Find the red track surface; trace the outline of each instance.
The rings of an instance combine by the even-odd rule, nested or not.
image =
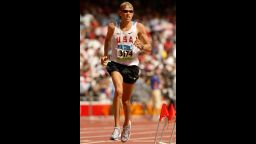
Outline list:
[[[114,124],[114,120],[113,117],[100,117],[102,118],[96,117],[92,118],[86,117],[81,117],[80,120],[80,144],[102,144],[119,143],[123,143],[119,140],[120,141],[113,141],[109,139],[112,133]],[[130,140],[125,144],[145,144],[143,143],[153,144],[154,142],[155,137],[158,123],[157,121],[152,121],[142,116],[138,117],[138,116],[132,118],[132,131],[131,129],[132,134]],[[169,122],[166,127],[163,134],[162,141],[162,142],[167,143],[169,144],[171,135],[171,132],[174,125],[174,122]],[[158,141],[160,140],[160,136],[164,125],[164,121],[161,121],[158,131]],[[175,128],[172,138],[172,144],[176,144],[176,130]],[[122,124],[123,120],[122,119],[120,124]]]

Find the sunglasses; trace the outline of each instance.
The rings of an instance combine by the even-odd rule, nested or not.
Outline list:
[[[127,12],[132,13],[135,11],[131,10],[122,10],[123,13],[129,13]]]

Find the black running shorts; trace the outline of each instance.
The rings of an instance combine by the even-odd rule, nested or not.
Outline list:
[[[128,66],[126,65],[121,64],[111,61],[112,62],[108,62],[107,66],[107,70],[110,76],[113,71],[117,71],[122,75],[123,79],[124,82],[130,84],[134,84],[137,80],[139,77],[139,67],[135,65]]]

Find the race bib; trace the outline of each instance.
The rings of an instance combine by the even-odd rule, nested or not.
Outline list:
[[[128,60],[132,59],[133,53],[133,45],[118,45],[117,50],[117,59],[122,60]]]

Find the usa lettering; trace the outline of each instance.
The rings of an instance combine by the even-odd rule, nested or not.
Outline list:
[[[120,43],[122,38],[122,42],[128,42],[133,43],[133,39],[132,36],[124,36],[121,38],[122,37],[117,37],[116,39],[117,43]]]

